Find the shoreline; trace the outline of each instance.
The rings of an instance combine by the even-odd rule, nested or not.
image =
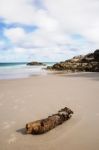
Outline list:
[[[95,150],[99,149],[98,137],[99,133],[99,93],[98,95],[99,89],[99,73],[87,73],[76,73],[62,74],[48,74],[44,76],[33,76],[28,78],[22,79],[0,80],[0,150],[15,150],[19,149],[30,150],[34,149],[37,150],[59,150],[62,148],[63,150],[67,149],[70,150],[74,149],[75,150],[81,150],[85,149],[90,150]],[[50,115],[56,113],[57,111],[66,106],[70,108],[74,111],[74,113],[71,119],[47,133],[42,135],[34,136],[36,135],[25,135],[24,132],[25,124],[30,121],[33,121],[39,119],[45,118]]]
[[[20,80],[27,79],[35,77],[43,77],[52,75],[53,77],[53,75],[56,76],[54,75],[58,76],[56,75],[61,76],[68,76],[71,75],[69,76],[77,75],[81,75],[79,74],[87,76],[85,75],[87,75],[91,76],[90,75],[92,76],[94,73],[96,77],[97,74],[97,78],[99,73],[99,72],[83,72],[85,71],[81,72],[68,72],[64,70],[63,71],[51,70],[46,70],[44,67],[41,72],[29,75],[23,76],[22,77],[20,76],[12,77],[8,78],[10,77],[4,78],[0,78],[0,81],[4,80],[2,81],[16,80]]]

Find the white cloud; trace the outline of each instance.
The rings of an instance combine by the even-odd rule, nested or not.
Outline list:
[[[3,50],[1,49],[5,48],[5,43],[2,39],[0,42],[0,49]]]
[[[56,0],[44,0],[44,1],[49,12],[51,16],[55,18],[61,24],[61,28],[63,28],[64,32],[71,34],[77,34],[77,33],[83,36],[86,36],[84,37],[89,39],[87,40],[96,41],[98,33],[98,32],[94,31],[98,28],[99,30],[99,18],[98,20],[99,12],[99,1],[97,0],[68,0],[60,0],[62,1]]]
[[[9,39],[12,44],[14,44],[14,49],[12,50],[18,52],[18,55],[24,54],[24,56],[34,54],[39,56],[40,57],[47,57],[51,59],[64,59],[71,56],[82,53],[86,53],[92,51],[99,46],[99,18],[98,20],[99,12],[99,1],[97,0],[62,0],[45,0],[41,1],[46,9],[38,7],[35,4],[35,0],[0,0],[0,15],[4,20],[7,23],[16,23],[28,25],[35,25],[39,28],[37,30],[29,32],[27,32],[21,27],[12,28],[4,30],[4,35]],[[81,36],[82,39],[77,38],[72,36],[73,35],[77,35]]]
[[[35,0],[0,0],[0,16],[6,21],[4,22],[13,23],[18,23],[30,25],[36,25],[40,28],[44,28],[42,29],[52,31],[55,30],[57,27],[57,21],[50,16],[47,11],[42,9],[38,9],[35,4]]]
[[[12,42],[13,43],[18,43],[22,41],[22,38],[23,40],[26,35],[23,29],[21,28],[11,28],[9,29],[5,29],[4,33],[6,37],[8,37]]]
[[[98,18],[99,14],[99,1],[97,0],[68,0],[70,1],[66,0],[44,0],[41,2],[45,4],[46,10],[42,9],[38,9],[35,4],[35,0],[0,0],[0,16],[2,17],[7,21],[13,23],[11,22],[23,23],[21,24],[37,25],[42,31],[42,29],[46,31],[52,32],[56,30],[57,31],[62,29],[63,30],[65,34],[75,34],[77,33],[82,35],[86,37],[90,40],[92,36],[92,34],[90,38],[90,33],[94,34],[93,35],[94,42],[97,37],[98,32],[92,32],[97,28],[98,30],[99,24]]]
[[[31,4],[30,6],[30,2],[29,4],[30,0],[0,0],[0,16],[4,18],[6,22],[12,22],[10,23],[15,22],[29,24],[33,23],[34,17],[36,17],[32,15],[35,13],[35,9]]]
[[[56,30],[52,32],[46,31],[45,33],[45,30],[40,28],[37,30],[33,32],[30,32],[28,33],[23,30],[23,28],[19,28],[19,27],[17,28],[5,29],[4,34],[8,39],[10,39],[11,42],[17,46],[19,45],[23,47],[29,48],[40,47],[38,48],[43,47],[43,48],[48,47],[52,47],[52,46],[56,47],[58,45],[69,44],[73,43],[71,41],[72,39],[68,36],[67,36],[61,31],[54,29]]]

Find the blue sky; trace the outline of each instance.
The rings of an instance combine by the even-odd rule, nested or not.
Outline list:
[[[97,0],[60,0],[22,0],[0,0],[0,62],[31,61],[33,60],[38,61],[60,61],[65,60],[72,57],[76,55],[89,53],[94,51],[95,49],[99,48],[99,1]]]

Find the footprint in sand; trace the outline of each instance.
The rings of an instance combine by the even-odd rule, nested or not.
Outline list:
[[[10,124],[8,122],[4,122],[3,125],[2,129],[5,129],[3,130],[10,128]]]
[[[12,122],[7,123],[9,122],[4,122],[2,125],[2,129],[6,130],[4,129],[8,129],[17,122],[13,121],[10,121]]]
[[[13,134],[12,134],[9,139],[8,142],[8,144],[12,144],[15,143],[16,139],[17,139],[15,135]]]

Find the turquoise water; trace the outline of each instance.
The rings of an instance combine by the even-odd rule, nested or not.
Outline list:
[[[45,67],[50,66],[56,63],[52,62],[43,62],[47,65],[45,66],[28,66],[27,67],[26,62],[20,63],[21,62],[16,63],[16,62],[14,63],[0,63],[0,79],[14,79],[21,78],[25,78],[29,77],[33,75],[46,75],[47,71],[43,68],[47,68]]]
[[[25,65],[27,63],[25,62],[16,62],[18,63],[14,62],[12,63],[10,62],[8,63],[0,63],[0,67],[7,67],[11,66],[12,67],[20,65]]]
[[[0,67],[13,67],[22,65],[26,65],[28,63],[26,62],[10,62],[6,63],[0,63]],[[54,62],[42,62],[45,64],[49,66],[50,65],[52,65],[56,63]]]

